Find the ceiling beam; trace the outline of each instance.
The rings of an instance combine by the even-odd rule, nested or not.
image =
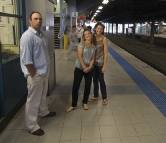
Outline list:
[[[86,10],[97,6],[98,5],[102,4],[102,0],[85,0],[83,1],[82,2],[78,4],[76,8],[79,15],[85,12],[86,11],[88,11]]]

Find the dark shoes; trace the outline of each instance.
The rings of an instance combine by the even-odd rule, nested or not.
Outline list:
[[[44,135],[44,131],[40,128],[35,131],[31,133],[32,132],[28,132],[34,135],[40,136]],[[41,118],[56,116],[54,115],[56,115],[56,112],[48,112],[50,113],[45,116]]]
[[[44,131],[40,128],[39,129],[31,133],[31,134],[35,135],[40,136],[44,135]],[[29,131],[29,133],[30,133],[30,132]]]
[[[48,112],[50,113],[45,116],[43,117],[42,118],[55,116],[56,114],[56,112]]]

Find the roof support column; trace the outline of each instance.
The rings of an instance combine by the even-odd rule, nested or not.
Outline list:
[[[113,22],[112,24],[112,36],[113,34]]]
[[[118,35],[118,23],[116,23],[116,35]]]
[[[111,34],[111,23],[109,23],[109,34]]]
[[[145,34],[148,34],[148,22],[146,25]]]
[[[153,15],[152,24],[151,22],[151,27],[150,40],[150,44],[153,45],[154,43],[154,29],[155,17]]]
[[[124,37],[124,25],[126,24],[122,24],[122,34]]]
[[[73,27],[71,26],[76,25],[76,21],[77,17],[72,17],[71,14],[73,12],[77,12],[76,9],[76,0],[68,0],[67,5],[67,14],[70,18],[69,22],[70,20],[70,24],[68,22],[68,27],[70,25],[70,27]]]
[[[63,35],[61,35],[62,33],[60,31],[60,49],[64,48],[63,47],[63,38],[62,40]],[[60,28],[64,27],[63,26],[62,21],[62,14],[60,14]],[[62,0],[59,1],[60,7],[60,13],[62,13]]]
[[[105,23],[105,33],[107,33],[107,23]]]
[[[136,24],[134,22],[133,26],[132,37],[134,40],[135,38],[135,34]]]
[[[76,12],[76,0],[68,0],[67,5],[67,13],[70,17],[71,12]]]

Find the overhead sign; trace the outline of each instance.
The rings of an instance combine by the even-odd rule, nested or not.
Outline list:
[[[80,16],[79,15],[78,20],[86,20],[86,16]]]
[[[78,12],[71,12],[71,16],[74,17],[78,17]]]

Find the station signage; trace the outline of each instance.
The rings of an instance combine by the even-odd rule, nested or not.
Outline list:
[[[71,17],[78,17],[78,12],[71,12]]]

